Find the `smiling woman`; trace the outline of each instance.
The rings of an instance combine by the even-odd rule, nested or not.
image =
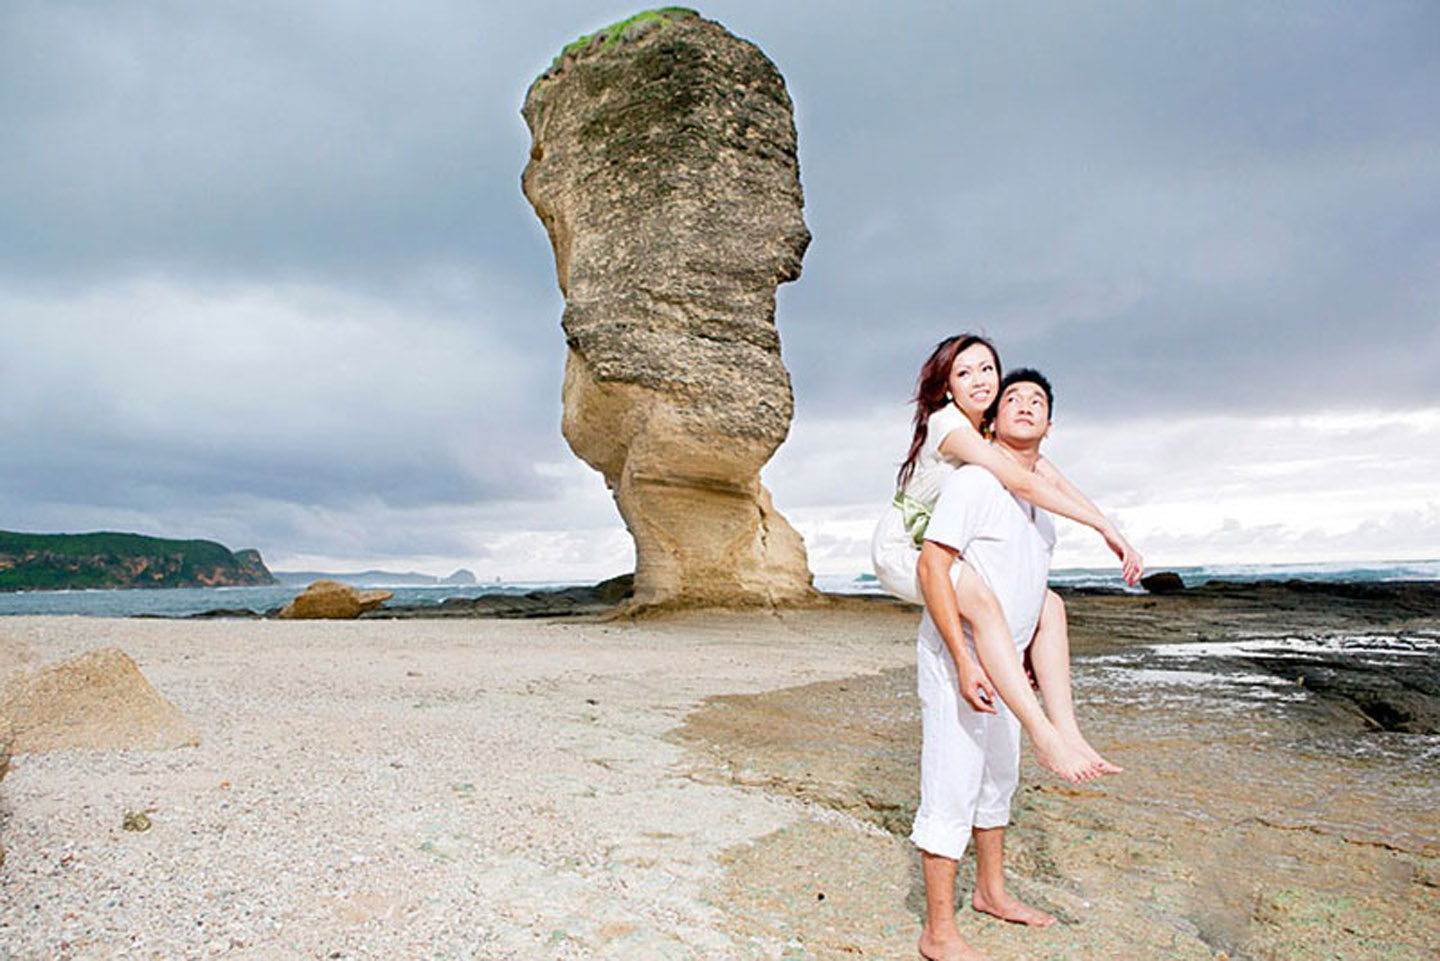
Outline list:
[[[1121,561],[1125,580],[1132,582],[1140,577],[1141,559],[1110,520],[1045,460],[1039,470],[1024,469],[981,436],[990,429],[1001,383],[1010,384],[1019,377],[1029,384],[1042,384],[1047,415],[1053,393],[1044,377],[1032,370],[1021,370],[1001,381],[999,355],[989,340],[974,334],[959,334],[941,341],[922,365],[915,394],[914,430],[909,455],[898,473],[899,489],[877,525],[871,541],[872,564],[881,584],[890,592],[913,603],[922,603],[915,569],[929,516],[946,480],[960,464],[976,464],[993,473],[1010,492],[1037,506],[1093,527]]]
[[[1440,408],[1283,416],[1155,416],[1099,417],[1075,412],[1080,400],[1064,386],[1046,453],[1099,502],[1106,504],[1134,542],[1143,546],[1151,569],[1199,565],[1285,565],[1273,576],[1290,576],[1298,564],[1327,563],[1347,570],[1355,561],[1435,560],[1440,539],[1440,503],[1432,478],[1440,476]],[[892,484],[896,437],[905,425],[892,410],[864,412],[848,419],[825,417],[801,419],[767,475],[781,505],[786,505],[807,542],[818,574],[850,574],[868,569],[875,504]],[[1088,530],[1061,521],[1055,559],[1056,570],[1084,570],[1112,585],[1110,553]]]

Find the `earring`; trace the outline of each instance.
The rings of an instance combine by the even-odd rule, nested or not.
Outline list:
[[[953,402],[953,397],[951,392],[947,391],[944,396],[945,401],[948,403]]]

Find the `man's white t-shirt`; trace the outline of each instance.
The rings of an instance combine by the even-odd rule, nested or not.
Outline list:
[[[1003,610],[1017,648],[1024,650],[1031,640],[1043,605],[1056,534],[1050,515],[1008,492],[988,470],[977,465],[964,465],[946,480],[925,533],[925,538],[959,551],[991,588]],[[927,609],[920,626],[920,639],[937,649],[945,645]],[[969,639],[969,622],[964,627]]]

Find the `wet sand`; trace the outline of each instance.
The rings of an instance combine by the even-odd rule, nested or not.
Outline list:
[[[962,864],[963,934],[995,958],[1082,958],[1431,959],[1440,948],[1440,737],[1379,731],[1369,718],[1336,699],[1291,695],[1271,678],[1251,692],[1222,687],[1198,695],[1164,671],[1150,684],[1147,660],[1126,666],[1133,685],[1115,672],[1140,642],[1205,643],[1227,636],[1288,632],[1297,619],[1284,603],[1252,595],[1242,601],[1094,596],[1068,598],[1076,630],[1076,683],[1082,723],[1100,751],[1127,768],[1124,774],[1075,788],[1058,783],[1026,760],[1008,839],[1009,877],[1016,893],[1060,916],[1063,923],[1041,932],[1004,924],[968,910],[969,859]],[[912,667],[869,676],[712,700],[674,735],[707,753],[707,777],[799,797],[847,815],[849,822],[804,822],[731,852],[731,870],[714,895],[727,908],[736,936],[786,941],[790,957],[904,957],[912,951],[924,905],[917,858],[905,838],[917,801],[919,728]],[[1312,605],[1305,627],[1322,632],[1436,631],[1440,623],[1421,612],[1347,604],[1324,615]],[[1153,655],[1165,668],[1178,650]]]

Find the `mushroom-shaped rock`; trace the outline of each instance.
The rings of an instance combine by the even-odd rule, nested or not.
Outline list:
[[[391,591],[371,590],[361,591],[339,581],[323,579],[313,582],[283,608],[277,616],[283,619],[354,619],[362,613],[376,608],[394,595]]]
[[[690,11],[669,8],[636,17],[572,44],[530,88],[522,112],[534,138],[522,188],[551,239],[565,309],[562,323],[568,348],[563,394],[563,434],[576,454],[603,474],[636,545],[634,607],[710,604],[767,605],[795,603],[815,596],[802,539],[775,509],[758,473],[788,433],[794,402],[775,323],[775,287],[798,277],[807,243],[792,107],[781,73],[757,47]]]

